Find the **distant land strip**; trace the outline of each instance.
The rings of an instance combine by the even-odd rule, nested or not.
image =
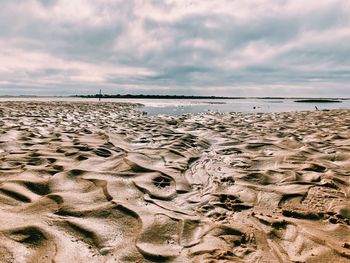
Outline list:
[[[303,99],[301,100],[296,100],[293,102],[302,103],[341,103],[342,101],[334,99]]]
[[[209,96],[187,95],[149,95],[137,94],[139,95],[131,94],[117,94],[113,95],[105,94],[93,94],[89,95],[73,95],[69,97],[92,98],[122,98],[145,99],[296,99],[295,102],[342,102],[339,100],[347,100],[350,98],[304,98],[292,97],[288,98],[284,97],[241,97],[219,96]]]
[[[139,99],[137,98],[144,99],[245,99],[245,97],[234,97],[214,96],[202,96],[174,95],[141,95],[143,94],[136,95],[130,94],[122,95],[118,94],[114,95],[101,94],[97,94],[93,95],[75,95],[71,97],[93,98],[134,98]]]

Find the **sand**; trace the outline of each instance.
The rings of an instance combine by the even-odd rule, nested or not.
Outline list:
[[[232,113],[211,113],[173,117],[160,116],[152,117],[142,116],[135,105],[118,103],[18,102],[1,102],[0,107],[0,262],[350,262],[350,110],[254,114]]]

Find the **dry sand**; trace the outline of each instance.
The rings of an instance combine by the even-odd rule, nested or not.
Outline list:
[[[350,262],[350,187],[350,110],[342,110],[268,114],[214,113],[173,117],[143,117],[132,105],[117,103],[71,103],[5,102],[0,105],[0,262]]]

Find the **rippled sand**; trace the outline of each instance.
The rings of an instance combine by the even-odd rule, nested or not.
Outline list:
[[[0,262],[350,262],[350,197],[350,110],[342,110],[268,114],[214,113],[173,117],[142,117],[133,105],[118,103],[2,102],[0,109]]]

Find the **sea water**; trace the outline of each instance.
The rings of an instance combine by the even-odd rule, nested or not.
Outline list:
[[[178,100],[170,99],[138,99],[122,98],[115,99],[110,98],[106,99],[102,99],[102,102],[125,102],[136,103],[144,105],[138,109],[150,116],[159,115],[180,115],[190,113],[217,112],[245,112],[249,113],[260,112],[280,112],[303,111],[311,110],[340,109],[350,109],[350,99],[340,100],[340,103],[327,103],[313,102],[305,103],[295,102],[296,99],[222,99],[182,99]],[[1,97],[0,101],[66,101],[97,102],[99,99],[94,98],[62,97]]]

